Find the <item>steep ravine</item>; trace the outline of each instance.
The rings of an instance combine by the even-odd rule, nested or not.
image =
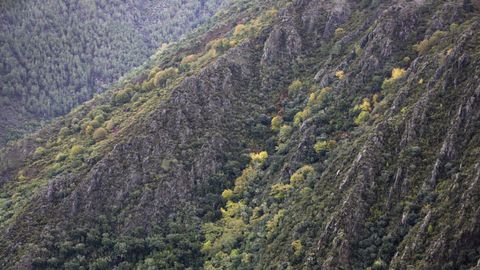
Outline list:
[[[22,269],[88,266],[92,269],[244,269],[477,269],[480,265],[480,75],[479,7],[475,1],[396,1],[389,3],[374,1],[348,1],[298,0],[280,7],[273,20],[237,45],[232,46],[198,71],[172,80],[178,83],[165,98],[158,98],[163,92],[159,89],[138,111],[139,118],[124,117],[127,124],[108,139],[108,146],[96,141],[101,157],[88,159],[77,169],[66,170],[48,179],[26,203],[13,218],[0,224],[0,265],[8,269]],[[14,183],[37,173],[26,161],[41,165],[43,158],[33,158],[37,141],[10,147],[1,160],[12,161],[3,168],[0,188],[3,192]],[[129,116],[134,106],[127,103],[115,112]],[[24,153],[17,161],[8,157],[13,153]],[[93,107],[102,107],[101,98]]]

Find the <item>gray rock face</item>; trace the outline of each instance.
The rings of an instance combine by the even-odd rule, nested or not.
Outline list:
[[[292,22],[285,22],[284,25],[279,25],[275,26],[266,42],[262,59],[262,64],[267,65],[272,64],[279,61],[286,60],[284,61],[292,60],[299,54],[302,48],[302,41],[300,36],[295,27],[290,24]]]

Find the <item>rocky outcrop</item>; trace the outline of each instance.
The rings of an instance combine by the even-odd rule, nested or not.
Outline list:
[[[292,61],[297,56],[298,56],[302,49],[302,40],[289,14],[294,11],[290,10],[283,10],[284,14],[280,14],[283,18],[281,24],[275,25],[268,38],[265,44],[264,49],[262,60],[262,65],[270,65],[277,62],[288,61]]]
[[[224,156],[229,153],[239,153],[245,145],[234,142],[232,138],[249,137],[249,129],[245,124],[244,118],[256,116],[251,111],[260,112],[259,108],[267,104],[257,103],[261,94],[253,88],[259,75],[257,66],[259,60],[252,48],[255,44],[245,44],[231,51],[197,75],[186,79],[173,91],[170,99],[162,104],[143,121],[135,125],[126,140],[116,144],[112,151],[96,164],[84,175],[63,175],[51,180],[42,194],[26,213],[30,224],[40,224],[38,219],[47,214],[50,218],[45,226],[68,226],[69,222],[63,218],[73,220],[93,220],[100,215],[110,216],[115,212],[119,221],[116,225],[119,234],[140,227],[148,229],[153,225],[161,224],[170,213],[188,204],[194,204],[199,199],[192,197],[194,188],[208,184],[210,177],[219,171],[225,163]],[[15,230],[10,230],[5,238],[23,237],[16,234]],[[7,252],[18,252],[13,249]],[[22,262],[29,261],[26,257]]]

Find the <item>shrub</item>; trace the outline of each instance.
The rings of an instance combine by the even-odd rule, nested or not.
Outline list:
[[[85,131],[85,134],[90,135],[94,132],[94,128],[91,124],[87,124],[84,131]]]
[[[253,168],[249,166],[242,171],[242,175],[236,179],[235,178],[235,182],[234,193],[237,194],[241,195],[246,189],[248,184],[254,180],[257,176],[257,171]]]
[[[167,80],[172,78],[176,75],[178,74],[179,70],[176,68],[171,67],[164,70],[160,71],[155,75],[154,80],[154,85],[158,87],[160,86],[164,86],[166,84]]]
[[[391,78],[384,80],[383,84],[382,85],[382,89],[386,90],[387,89],[391,87],[396,81],[402,78],[406,75],[406,70],[402,68],[395,68],[392,70],[391,77]]]
[[[213,49],[208,50],[205,54],[198,58],[198,64],[202,66],[203,65],[208,62],[212,59],[216,58],[217,56],[217,52],[216,50],[212,48]]]
[[[358,44],[355,44],[354,47],[355,54],[356,56],[360,55],[363,51],[362,47]]]
[[[160,166],[161,167],[163,171],[168,172],[172,169],[172,165],[173,167],[178,161],[175,159],[163,159]]]
[[[259,165],[263,164],[268,157],[268,153],[265,151],[261,151],[263,152],[255,153],[251,153],[250,156],[252,163]]]
[[[160,67],[156,66],[158,67],[155,67],[152,69],[151,70],[149,73],[148,79],[150,80],[154,78],[157,73],[161,71]]]
[[[414,50],[418,52],[420,54],[424,54],[430,50],[431,48],[432,47],[437,44],[440,39],[447,35],[447,32],[443,31],[436,31],[430,38],[426,39],[425,39],[419,43],[413,46]]]
[[[17,177],[18,175],[18,180],[21,181],[25,181],[27,179],[25,175],[24,176],[24,171],[22,170],[18,173]]]
[[[322,88],[321,90],[314,93],[310,94],[307,106],[315,106],[323,103],[326,99],[328,94],[332,92],[332,88],[330,87],[324,87],[326,88]]]
[[[369,112],[367,111],[362,111],[355,119],[354,121],[356,125],[359,125],[364,122],[368,120],[369,116]]]
[[[196,54],[191,54],[186,56],[182,59],[181,64],[187,64],[192,63],[196,61],[197,61],[198,57]]]
[[[336,141],[334,140],[331,140],[327,141],[321,141],[317,142],[314,146],[314,150],[318,153],[323,153],[331,150],[335,147],[336,143]]]
[[[219,38],[211,41],[207,44],[207,49],[212,49],[212,48],[218,51],[223,52],[229,49],[230,47],[230,43],[227,39],[223,38]]]
[[[297,113],[294,118],[294,124],[298,126],[299,125],[304,121],[310,117],[311,113],[311,109],[308,107],[307,107],[302,111]]]
[[[284,142],[288,140],[292,132],[292,127],[288,125],[283,125],[280,129],[278,137],[281,142]]]
[[[387,265],[382,259],[378,259],[373,263],[372,270],[382,270],[387,269]]]
[[[359,105],[357,105],[354,107],[354,111],[362,111],[371,112],[372,110],[372,108],[371,103],[369,98],[365,98],[361,101],[363,102]]]
[[[296,80],[294,81],[290,84],[288,88],[289,94],[292,94],[298,91],[303,87],[303,83],[299,80]]]
[[[101,124],[101,123],[105,122],[105,117],[103,113],[99,113],[101,114],[96,115],[94,119],[92,120],[95,121]]]
[[[113,103],[116,105],[121,105],[129,102],[130,100],[130,96],[128,92],[124,90],[121,90],[114,94],[113,99]]]
[[[280,223],[283,218],[285,214],[285,210],[284,209],[280,209],[277,214],[275,214],[273,218],[267,222],[267,229],[269,233],[270,233],[274,232],[276,228],[280,225]]]
[[[84,148],[82,146],[78,145],[74,145],[70,150],[69,154],[70,156],[70,158],[75,158],[80,155],[80,154],[84,152]]]
[[[45,148],[40,146],[41,147],[37,147],[34,152],[34,157],[39,157],[43,155],[44,153],[45,155],[46,150]]]
[[[238,24],[235,28],[233,34],[235,38],[238,38],[244,36],[248,29],[248,27],[243,24]]]
[[[303,246],[300,240],[296,240],[291,243],[291,246],[294,252],[294,256],[298,257],[299,256],[300,256],[303,251]]]
[[[270,196],[271,196],[276,199],[280,200],[285,198],[287,194],[293,187],[291,184],[276,184],[271,187]]]
[[[335,75],[338,79],[342,80],[346,78],[345,72],[342,70],[338,71],[335,73]]]
[[[285,143],[279,143],[277,147],[276,145],[276,148],[275,148],[278,154],[286,154],[288,150],[288,145]]]
[[[336,29],[334,33],[335,34],[335,38],[337,39],[342,37],[346,34],[346,30],[343,28],[340,27]]]
[[[283,122],[283,120],[281,116],[276,116],[272,118],[271,123],[271,129],[274,131],[279,131],[281,127],[281,125]]]
[[[115,127],[115,125],[113,121],[112,120],[108,120],[110,121],[105,122],[105,128],[110,131],[112,131]]]
[[[101,141],[101,140],[105,139],[108,133],[106,129],[101,127],[99,128],[97,128],[93,134],[93,139],[97,142]]]
[[[302,182],[310,175],[314,173],[315,173],[315,169],[313,167],[309,165],[306,165],[296,171],[290,178],[290,180],[291,184],[296,185],[301,182]]]
[[[397,80],[405,76],[406,72],[405,69],[399,68],[394,68],[392,71],[391,79],[396,80]]]
[[[57,162],[61,162],[65,160],[68,156],[67,154],[63,153],[58,153],[55,158],[56,163]]]
[[[70,133],[70,131],[68,127],[62,127],[59,132],[59,136],[63,138],[69,135]]]
[[[153,90],[154,88],[154,86],[153,79],[149,80],[145,80],[141,85],[141,89],[143,92],[147,92]]]
[[[91,122],[90,120],[90,125],[94,128],[96,129],[97,128],[101,126],[101,123],[96,120],[92,120]]]
[[[226,200],[231,200],[231,199],[234,195],[234,194],[233,190],[229,189],[227,189],[222,192],[222,197]]]

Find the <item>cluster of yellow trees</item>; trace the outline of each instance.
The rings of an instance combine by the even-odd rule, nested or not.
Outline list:
[[[209,257],[204,265],[205,269],[217,269],[222,266],[228,265],[232,260],[239,260],[243,263],[249,263],[253,255],[246,252],[242,252],[237,248],[240,242],[247,237],[245,234],[250,228],[257,227],[262,220],[265,224],[266,237],[270,237],[280,225],[285,215],[285,210],[281,209],[272,213],[265,213],[260,207],[250,208],[246,194],[250,186],[261,177],[262,167],[268,158],[268,153],[264,151],[250,154],[251,161],[247,168],[243,170],[242,175],[235,180],[235,184],[233,189],[227,189],[223,191],[222,196],[227,202],[225,208],[220,209],[222,216],[220,220],[214,223],[206,223],[203,228],[206,239],[201,250]],[[283,199],[293,190],[300,187],[305,180],[310,177],[315,177],[316,172],[313,167],[309,165],[305,165],[299,169],[291,176],[289,184],[278,184],[272,185],[270,195],[275,199]],[[294,240],[291,245],[295,254],[300,254],[303,249],[302,243],[298,240]]]

